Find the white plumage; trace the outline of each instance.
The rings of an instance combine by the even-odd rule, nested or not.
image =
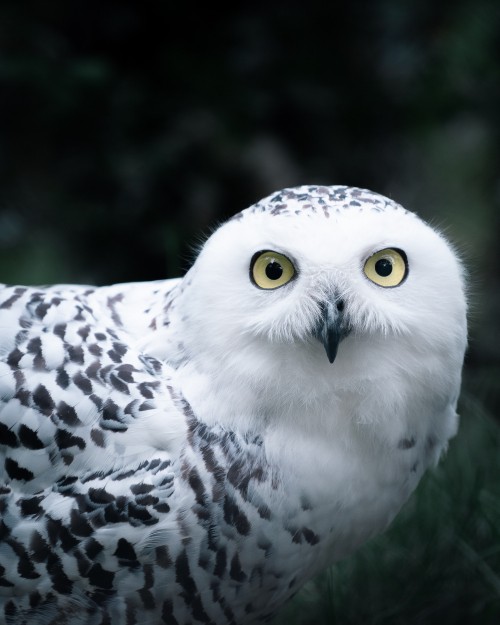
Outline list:
[[[440,234],[394,202],[369,191],[345,187],[300,187],[277,192],[223,224],[209,239],[184,279],[98,288],[66,286],[44,288],[6,287],[0,292],[0,440],[4,477],[0,492],[0,602],[7,624],[154,623],[252,623],[267,620],[309,577],[387,527],[428,467],[436,463],[457,427],[456,405],[466,340],[466,309],[462,269],[452,248]]]

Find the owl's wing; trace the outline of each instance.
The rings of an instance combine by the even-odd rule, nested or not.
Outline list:
[[[182,443],[186,431],[185,417],[172,398],[168,383],[170,372],[165,364],[135,349],[134,333],[119,317],[116,307],[133,298],[134,285],[126,285],[122,293],[115,287],[99,290],[83,287],[54,287],[43,289],[24,287],[5,287],[0,290],[0,459],[3,469],[2,482],[20,493],[33,493],[52,487],[69,476],[82,481],[93,475],[109,475],[122,471],[134,471],[154,454],[167,462]],[[138,320],[133,331],[141,332]]]

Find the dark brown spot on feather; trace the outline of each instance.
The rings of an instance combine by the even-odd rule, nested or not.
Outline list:
[[[7,457],[5,460],[4,466],[7,473],[11,479],[14,479],[27,482],[32,480],[35,476],[30,470],[23,467],[19,465],[16,461],[12,459]]]
[[[398,446],[399,449],[404,450],[410,449],[414,447],[416,443],[416,440],[412,437],[408,438],[404,438],[399,441]]]
[[[33,400],[43,414],[50,415],[55,406],[51,396],[49,392],[46,387],[40,384],[33,393]]]
[[[102,430],[96,429],[92,429],[91,432],[91,438],[96,445],[103,448],[105,447],[105,443],[104,434]]]
[[[35,450],[38,449],[42,449],[44,446],[43,442],[38,437],[36,432],[27,427],[24,423],[19,426],[18,432],[19,440],[21,441],[22,445],[29,449]]]

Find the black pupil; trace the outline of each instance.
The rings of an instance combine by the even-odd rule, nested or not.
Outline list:
[[[387,277],[392,273],[393,267],[392,262],[386,258],[382,258],[375,263],[375,270],[378,275],[382,277]]]
[[[283,269],[281,265],[276,261],[271,261],[266,267],[265,272],[267,277],[271,280],[277,280],[281,277],[283,273]]]

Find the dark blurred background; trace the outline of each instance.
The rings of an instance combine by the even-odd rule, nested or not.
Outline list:
[[[497,0],[351,0],[345,3],[268,1],[237,4],[223,10],[211,3],[55,1],[2,2],[0,12],[0,280],[11,283],[83,282],[100,284],[177,276],[187,268],[194,246],[215,224],[278,188],[306,183],[343,184],[367,187],[391,196],[446,231],[461,251],[470,272],[471,346],[468,357],[469,384],[496,414],[500,411],[500,285],[498,251],[500,222],[500,5]]]

